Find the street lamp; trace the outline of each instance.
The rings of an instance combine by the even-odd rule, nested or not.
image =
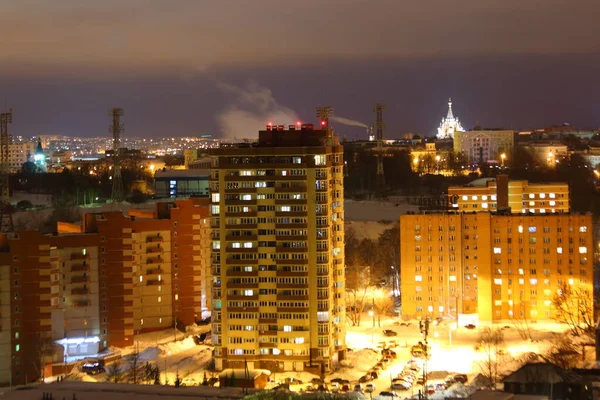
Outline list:
[[[505,153],[502,153],[500,156],[501,160],[501,164],[502,168],[504,168],[504,164],[506,157],[507,157]]]
[[[436,158],[436,167],[438,174],[439,172],[439,162],[441,158],[440,155],[436,155],[435,160]]]

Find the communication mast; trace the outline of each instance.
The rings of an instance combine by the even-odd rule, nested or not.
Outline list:
[[[9,170],[9,151],[10,137],[8,134],[8,124],[12,123],[12,109],[10,109],[5,113],[0,113],[0,232],[10,232],[14,230],[12,215],[12,208],[10,203]]]
[[[120,202],[124,200],[124,190],[121,172],[120,135],[124,130],[123,126],[120,122],[120,117],[124,115],[124,111],[123,108],[112,108],[109,113],[112,117],[112,125],[109,126],[109,132],[112,133],[113,141],[112,145],[113,155],[113,171],[112,180],[113,182],[111,198],[111,202]]]
[[[376,151],[377,166],[376,179],[376,191],[377,195],[382,196],[385,191],[385,180],[383,164],[383,130],[385,126],[383,122],[383,112],[385,109],[385,105],[378,103],[374,105],[373,111],[376,113],[376,121],[374,124],[376,135],[377,144]]]

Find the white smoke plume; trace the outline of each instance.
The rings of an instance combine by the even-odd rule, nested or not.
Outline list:
[[[270,89],[264,87],[253,81],[249,81],[244,87],[239,87],[228,83],[220,82],[217,83],[218,87],[224,92],[234,97],[233,102],[216,117],[220,127],[223,138],[252,138],[256,137],[257,131],[264,128],[268,122],[278,125],[282,124],[289,125],[295,124],[298,119],[296,112],[278,103],[274,97]]]
[[[331,119],[332,121],[337,122],[344,125],[351,126],[353,126],[367,128],[369,127],[365,124],[359,121],[337,116],[332,116]]]

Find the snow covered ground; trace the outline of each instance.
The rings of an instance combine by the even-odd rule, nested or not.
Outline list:
[[[422,340],[416,320],[409,326],[401,326],[398,318],[384,317],[380,323],[365,315],[360,327],[348,327],[347,342],[349,349],[346,362],[336,364],[334,372],[325,380],[340,378],[349,380],[353,385],[381,359],[381,346],[392,347],[398,357],[373,381],[377,387],[373,397],[377,399],[380,392],[390,390],[391,380],[397,377],[411,357],[409,348]],[[217,398],[215,393],[227,393],[222,390],[196,386],[203,381],[205,373],[208,378],[217,374],[210,371],[213,347],[209,345],[196,345],[191,335],[208,331],[209,326],[200,326],[189,330],[186,334],[172,330],[142,334],[137,337],[134,346],[121,349],[111,349],[123,353],[123,368],[127,370],[127,358],[138,349],[141,363],[150,362],[159,366],[161,384],[167,379],[172,386],[178,374],[187,388],[170,388],[178,391],[177,398],[191,387],[211,391],[205,398]],[[470,330],[462,327],[452,331],[450,322],[443,322],[438,326],[430,326],[429,341],[432,351],[426,369],[436,377],[430,383],[442,382],[447,373],[463,373],[468,375],[469,381],[466,386],[456,385],[445,392],[430,396],[431,399],[441,399],[452,394],[467,394],[477,390],[471,383],[480,372],[479,363],[484,355],[474,349],[474,345],[479,335],[479,329]],[[551,344],[553,332],[562,332],[564,327],[557,324],[540,324],[531,328],[535,342],[522,340],[514,326],[504,329],[506,348],[501,374],[510,372],[518,367],[518,360],[524,353],[543,353]],[[80,373],[71,375],[67,383],[36,386],[37,395],[31,398],[41,399],[40,391],[57,387],[60,392],[59,400],[64,397],[70,400],[73,393],[65,395],[69,388],[80,388],[79,383],[107,382],[106,374],[91,376]],[[137,386],[149,388],[138,393],[135,385],[97,385],[104,393],[114,389],[116,393],[125,393],[134,389],[137,397],[150,399],[152,393],[158,394],[157,390],[163,390],[162,386]],[[315,376],[306,372],[273,373],[273,384],[292,378],[302,381],[302,385],[292,385],[290,389],[296,391],[305,390]],[[417,395],[421,387],[416,385],[408,391],[395,391],[403,398],[410,398]],[[383,333],[384,328],[394,330],[398,336],[386,337]],[[366,395],[353,393],[355,398],[370,398]],[[96,386],[84,385],[86,393]],[[80,400],[96,399],[87,395]],[[19,391],[21,396],[29,391]],[[27,399],[31,397],[8,397]]]

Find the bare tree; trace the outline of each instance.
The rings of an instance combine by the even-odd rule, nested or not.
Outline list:
[[[381,316],[386,314],[393,309],[394,305],[393,297],[388,294],[383,290],[379,289],[374,291],[373,292],[373,298],[372,296],[373,307],[378,319],[378,326],[381,327]]]
[[[503,352],[504,344],[504,338],[503,331],[499,328],[484,327],[481,332],[477,342],[476,348],[483,354],[483,359],[478,363],[482,373],[490,382],[491,389],[495,389],[499,375],[499,366],[501,362],[501,356]]]
[[[43,382],[45,376],[45,367],[47,363],[52,362],[53,348],[53,343],[49,332],[41,332],[36,335],[35,348],[35,357],[31,361],[37,374]]]
[[[356,265],[346,266],[346,299],[347,315],[353,326],[360,326],[361,322],[361,316],[368,300],[367,295],[369,288],[370,288],[369,267]]]
[[[134,384],[138,383],[141,377],[142,373],[142,367],[140,360],[140,355],[137,350],[128,357],[129,369],[129,373],[128,371],[129,378]]]
[[[532,340],[532,331],[529,318],[527,312],[527,303],[521,299],[520,304],[518,308],[518,315],[515,313],[511,319],[512,324],[516,329],[520,336],[524,340]]]
[[[123,369],[121,363],[122,362],[118,360],[109,365],[106,371],[106,375],[107,379],[108,382],[117,383],[118,383],[122,380],[123,376]]]
[[[559,335],[554,335],[554,339],[552,341],[552,345],[541,357],[546,361],[556,365],[564,369],[571,369],[576,367],[581,359],[582,356],[572,339],[567,335],[561,334]]]
[[[566,324],[573,335],[580,336],[583,332],[592,335],[594,331],[593,308],[593,299],[590,291],[579,285],[572,285],[563,283],[553,298],[552,303],[555,310],[555,314],[554,318],[558,322]]]

